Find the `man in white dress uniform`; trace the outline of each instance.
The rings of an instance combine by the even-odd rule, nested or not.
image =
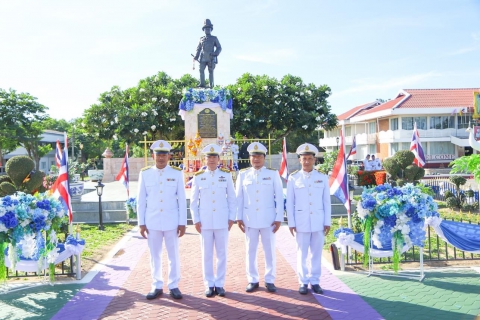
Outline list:
[[[156,298],[163,293],[162,260],[162,246],[164,240],[169,262],[168,279],[168,286],[171,296],[176,299],[181,299],[182,295],[178,287],[180,279],[179,238],[184,235],[187,221],[186,202],[183,173],[180,168],[168,166],[171,147],[167,141],[158,140],[151,145],[154,153],[155,166],[145,168],[141,170],[138,183],[137,203],[138,223],[142,237],[147,239],[151,257],[150,261],[151,265],[152,287],[146,298],[150,300]]]
[[[318,151],[314,145],[306,143],[299,146],[296,151],[300,158],[301,170],[293,172],[288,179],[287,188],[287,211],[288,223],[291,233],[295,236],[297,244],[297,272],[300,284],[299,293],[304,294],[308,294],[308,284],[310,283],[313,291],[318,294],[324,293],[320,285],[322,251],[324,243],[324,236],[329,233],[331,222],[331,205],[329,183],[327,176],[313,169],[315,159],[315,155]],[[307,263],[308,252],[309,248],[312,256],[311,261],[311,269],[309,273]]]
[[[259,238],[261,237],[265,258],[265,286],[269,292],[275,292],[276,290],[274,283],[276,275],[276,255],[275,234],[284,218],[284,207],[283,186],[278,171],[264,166],[267,149],[262,143],[254,142],[248,146],[249,157],[252,167],[240,170],[236,183],[236,190],[238,207],[237,214],[237,223],[246,236],[246,269],[248,284],[246,288],[246,292],[252,292],[259,287],[259,276],[257,260],[257,253]]]
[[[225,291],[224,287],[226,274],[227,254],[229,231],[235,220],[236,206],[236,200],[233,182],[231,174],[228,169],[217,169],[220,159],[221,147],[215,144],[209,144],[201,151],[205,156],[207,168],[198,172],[194,176],[192,185],[190,209],[191,209],[196,230],[200,233],[201,237],[202,258],[203,276],[204,284],[206,288],[205,295],[210,298],[216,294],[220,296],[225,296]],[[217,257],[216,276],[214,270],[214,249]]]

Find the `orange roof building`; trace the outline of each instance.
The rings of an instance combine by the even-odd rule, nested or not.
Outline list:
[[[381,159],[393,156],[398,150],[409,150],[413,132],[414,123],[416,123],[423,149],[426,156],[426,168],[446,167],[451,160],[473,153],[468,141],[468,133],[465,129],[474,121],[474,109],[475,93],[480,95],[480,88],[460,88],[458,89],[403,89],[391,100],[385,102],[375,101],[355,107],[345,113],[338,115],[339,125],[336,129],[324,132],[324,138],[319,140],[319,145],[329,151],[337,149],[337,138],[340,133],[340,129],[344,126],[345,133],[346,151],[348,155],[354,137],[356,137],[357,153],[348,160],[363,160],[367,154],[372,154]],[[479,127],[477,139],[480,139],[480,127]]]

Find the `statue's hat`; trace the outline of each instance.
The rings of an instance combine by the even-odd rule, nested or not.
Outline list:
[[[213,31],[213,25],[210,20],[211,19],[206,19],[204,23],[204,27],[203,25],[202,30],[203,30],[208,27],[209,29],[210,27]]]

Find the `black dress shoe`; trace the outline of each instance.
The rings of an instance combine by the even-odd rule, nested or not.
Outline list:
[[[323,291],[319,284],[315,284],[311,286],[314,293],[321,294],[323,294]]]
[[[215,293],[220,296],[223,297],[225,296],[225,289],[222,287],[215,287]]]
[[[210,297],[214,296],[214,287],[210,287],[205,291],[205,295],[206,297]]]
[[[182,299],[183,296],[182,295],[179,289],[177,288],[172,288],[174,289],[170,289],[170,295],[175,299]]]
[[[259,284],[258,282],[256,283],[249,283],[246,288],[246,292],[253,292],[255,289],[259,288]]]
[[[160,295],[163,294],[163,289],[155,289],[153,290],[146,295],[146,299],[151,300],[155,299],[156,298]]]
[[[305,295],[308,293],[308,285],[304,284],[305,285],[301,285],[299,289],[299,293]]]
[[[265,283],[265,287],[267,288],[267,291],[272,292],[276,292],[277,290],[277,289],[273,283]]]

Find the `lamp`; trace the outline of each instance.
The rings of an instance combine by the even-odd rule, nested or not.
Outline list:
[[[102,213],[102,209],[101,198],[103,193],[103,189],[105,185],[101,183],[101,180],[98,180],[98,184],[95,186],[99,200],[99,224],[98,229],[103,231],[104,230]]]
[[[340,137],[337,136],[336,139],[337,147],[337,151],[339,148],[339,143]]]

